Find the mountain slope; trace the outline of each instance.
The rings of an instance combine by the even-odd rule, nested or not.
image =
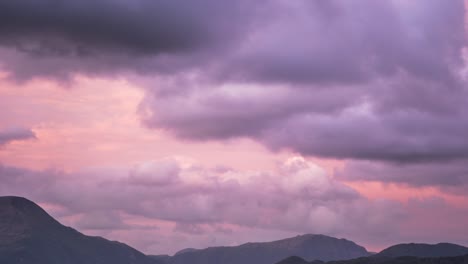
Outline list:
[[[34,203],[26,199],[18,197],[0,197],[0,263],[19,264],[106,264],[110,263],[115,264],[155,264],[160,262],[153,260],[136,250],[122,243],[107,240],[103,238],[86,236],[71,228],[63,226],[44,211],[44,210]]]
[[[440,257],[459,256],[468,254],[468,248],[459,245],[447,243],[441,243],[433,245],[429,244],[421,244],[412,243],[408,244],[401,244],[395,245],[383,250],[379,253],[373,256],[378,257],[398,257],[403,256],[426,257]]]
[[[468,254],[463,256],[447,257],[435,257],[431,258],[423,257],[398,257],[394,258],[388,257],[364,257],[350,260],[338,261],[332,261],[324,263],[326,264],[468,264]],[[288,258],[276,263],[277,264],[322,264],[317,261],[308,262],[300,258],[296,257],[290,257]]]
[[[333,260],[350,259],[369,255],[366,249],[348,240],[334,238],[322,235],[305,235],[271,242],[261,243],[249,243],[234,247],[215,247],[182,253],[176,255],[169,259],[168,263],[173,264],[216,264],[220,263],[227,264],[268,264],[275,263],[289,256],[297,256],[309,260],[325,260],[323,261]]]

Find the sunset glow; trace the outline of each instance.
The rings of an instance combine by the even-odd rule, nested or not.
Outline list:
[[[86,233],[124,242],[148,254],[172,254],[181,249],[240,244],[251,241],[269,241],[299,234],[312,233],[348,238],[375,252],[398,242],[449,242],[468,246],[468,113],[467,0],[376,1],[372,0],[288,1],[233,1],[199,0],[188,3],[179,1],[69,1],[58,8],[49,0],[39,4],[24,0],[22,4],[0,2],[0,195],[18,195],[36,201],[61,222]]]

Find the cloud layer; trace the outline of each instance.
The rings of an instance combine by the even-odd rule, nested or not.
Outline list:
[[[468,56],[465,6],[463,0],[419,0],[407,1],[287,0],[238,1],[197,0],[187,2],[176,0],[42,0],[0,1],[0,78],[7,77],[19,83],[38,78],[22,88],[24,93],[9,93],[10,86],[2,86],[7,110],[1,122],[33,127],[44,143],[36,158],[38,163],[58,157],[54,164],[64,165],[60,155],[78,164],[76,155],[105,156],[90,165],[119,163],[142,151],[133,149],[145,146],[144,156],[161,156],[163,152],[189,152],[184,140],[200,142],[248,138],[272,150],[312,157],[344,160],[342,169],[332,176],[316,165],[301,158],[290,159],[274,171],[202,167],[184,159],[172,158],[140,163],[131,168],[111,167],[68,173],[57,170],[39,171],[0,165],[0,193],[26,196],[47,206],[58,217],[77,228],[131,241],[143,249],[174,250],[181,246],[228,244],[260,237],[277,238],[293,233],[323,233],[357,239],[373,245],[420,239],[433,242],[437,240],[466,241],[466,201],[468,145]],[[437,187],[435,197],[413,197],[407,202],[369,199],[347,185],[361,181],[387,183],[414,188]],[[54,92],[41,78],[62,83],[84,75],[89,87],[73,87],[87,96],[53,97]],[[233,142],[215,151],[205,143],[190,151],[208,157],[232,151],[226,160],[249,151],[253,144],[231,150]],[[14,141],[36,138],[32,129],[0,130],[0,147]],[[144,98],[135,110],[140,94],[131,96],[127,83],[142,88]],[[9,161],[20,161],[29,149],[16,150]],[[147,130],[125,129],[136,124],[134,110]],[[257,166],[252,153],[241,158]],[[107,86],[105,92],[95,93],[99,86]],[[138,144],[132,138],[146,138]],[[119,150],[127,153],[117,158]],[[454,207],[453,200],[463,200]],[[440,232],[426,233],[431,228]]]
[[[348,162],[345,167],[337,172],[337,177],[346,181],[369,181],[387,183],[403,184],[409,186],[418,188],[425,187],[435,187],[445,192],[460,195],[465,195],[468,184],[468,175],[467,160],[459,160],[450,162],[432,163],[400,164],[388,164],[376,163],[365,161]]]
[[[467,234],[459,230],[468,216],[465,210],[449,203],[442,197],[414,197],[404,203],[386,199],[371,200],[327,174],[322,168],[297,156],[288,160],[273,171],[242,171],[230,169],[212,169],[200,167],[192,161],[184,158],[170,158],[141,163],[126,169],[118,168],[95,169],[69,174],[58,171],[35,171],[5,166],[0,167],[0,195],[21,195],[41,203],[54,215],[66,223],[85,232],[102,235],[130,243],[149,253],[175,252],[185,246],[197,247],[234,244],[243,242],[273,239],[299,233],[319,233],[352,239],[358,242],[377,247],[384,247],[392,243],[417,240],[433,242],[442,239],[464,243],[462,237]],[[420,227],[421,217],[438,218]],[[437,234],[427,235],[428,228],[440,230]],[[434,208],[443,208],[444,213],[434,215]],[[162,240],[169,242],[165,245],[161,244]]]
[[[466,44],[463,2],[415,1],[410,4],[400,1],[381,3],[362,1],[358,4],[341,1],[315,2],[280,3],[287,15],[274,17],[266,27],[254,31],[238,50],[225,60],[211,79],[184,75],[167,81],[168,90],[180,90],[185,88],[185,92],[161,95],[160,89],[155,89],[142,105],[148,127],[167,129],[180,137],[197,140],[220,139],[245,136],[254,138],[272,149],[290,149],[303,154],[330,158],[414,162],[463,158],[467,156],[468,148],[462,132],[468,128],[466,103],[467,93],[466,75],[462,72],[466,63],[463,57],[463,49]]]
[[[117,171],[102,171],[83,173],[83,177],[51,171],[37,172],[6,167],[2,167],[2,194],[12,192],[32,197],[46,203],[57,203],[75,211],[95,211],[122,210],[128,213],[177,222],[181,224],[226,223],[239,225],[281,229],[310,228],[325,229],[330,231],[344,227],[340,221],[349,218],[340,216],[351,212],[354,207],[367,210],[366,201],[354,190],[329,178],[322,169],[301,159],[290,159],[277,173],[269,172],[245,172],[230,170],[205,169],[173,159],[169,159],[139,164],[127,172]],[[245,211],[257,212],[248,216],[244,215]],[[346,207],[341,205],[343,200],[350,202]]]
[[[212,230],[219,232],[235,232],[237,228],[244,228],[272,230],[296,233],[319,233],[366,237],[376,234],[389,234],[395,231],[397,219],[401,219],[406,215],[398,203],[384,200],[378,201],[369,201],[351,188],[334,180],[321,168],[300,158],[291,158],[276,171],[243,171],[203,168],[182,159],[167,159],[139,164],[127,171],[106,169],[70,174],[66,174],[56,171],[34,171],[2,166],[0,172],[0,195],[19,195],[29,197],[35,201],[55,206],[62,209],[55,212],[61,217],[78,216],[71,224],[81,229],[88,230],[137,230],[143,226],[126,223],[122,215],[131,215],[157,221],[168,221],[176,224],[173,228],[173,233],[206,235]]]
[[[232,41],[238,37],[249,23],[250,12],[254,12],[260,2],[253,4],[242,0],[238,1],[222,2],[210,0],[198,0],[190,2],[158,0],[116,1],[105,0],[93,1],[88,0],[79,2],[68,0],[59,2],[51,0],[38,2],[33,0],[23,0],[15,2],[0,3],[0,44],[3,63],[16,79],[29,79],[37,76],[67,79],[78,73],[95,75],[129,71],[154,74],[156,72],[171,72],[189,68],[198,61],[197,57],[210,51],[220,52],[230,46]]]
[[[354,3],[341,0],[327,1],[289,1],[272,0],[254,4],[246,1],[227,1],[199,0],[189,4],[176,1],[63,1],[58,5],[53,1],[22,0],[0,4],[0,50],[4,67],[13,78],[22,79],[38,76],[66,79],[75,74],[109,76],[120,74],[144,84],[148,94],[140,106],[144,124],[151,128],[169,130],[178,137],[194,140],[222,140],[235,137],[250,137],[273,149],[288,149],[307,155],[333,158],[409,162],[467,158],[468,148],[463,132],[468,128],[467,112],[466,47],[465,14],[463,1],[387,1],[383,3],[365,0]]]

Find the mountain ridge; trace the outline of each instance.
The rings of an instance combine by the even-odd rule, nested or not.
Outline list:
[[[271,264],[276,263],[289,264],[390,264],[396,261],[400,264],[410,264],[415,261],[421,264],[449,264],[468,263],[468,248],[460,245],[448,243],[428,244],[418,243],[398,244],[387,248],[376,254],[372,255],[363,247],[347,239],[317,234],[308,234],[267,242],[248,242],[238,246],[222,247],[211,247],[203,249],[195,249],[191,248],[183,249],[173,256],[164,255],[154,256],[147,256],[123,243],[99,237],[86,236],[74,229],[61,224],[35,203],[23,197],[11,196],[0,197],[0,263],[17,264],[150,264],[251,264]]]
[[[401,257],[405,256],[424,257],[445,257],[465,255],[468,254],[468,248],[460,245],[449,243],[439,243],[435,244],[417,243],[404,243],[395,245],[389,247],[374,255],[376,257]]]
[[[238,246],[220,247],[213,247],[180,253],[168,259],[167,263],[172,264],[183,264],[187,263],[196,264],[210,264],[214,263],[233,264],[271,264],[289,256],[296,255],[311,260],[319,259],[320,260],[336,260],[370,256],[366,249],[347,239],[340,239],[322,235],[308,234],[269,242],[251,242],[242,244]]]
[[[289,257],[280,261],[274,264],[468,264],[468,255],[460,255],[462,256],[440,257],[419,257],[409,256],[390,258],[392,257],[364,257],[355,259],[338,261],[323,262],[319,261],[311,261],[309,262],[297,256]]]
[[[105,264],[109,263],[118,264],[158,264],[163,263],[149,257],[125,244],[115,241],[110,241],[101,237],[86,236],[72,228],[62,225],[52,217],[43,209],[33,202],[25,198],[13,196],[0,197],[0,263],[43,264]]]

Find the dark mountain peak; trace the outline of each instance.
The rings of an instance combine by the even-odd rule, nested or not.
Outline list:
[[[109,241],[103,238],[86,236],[71,228],[62,225],[54,219],[35,203],[24,198],[11,196],[7,197],[0,197],[0,263],[15,263],[56,264],[80,264],[87,263],[102,264],[106,263],[121,264],[151,264],[162,263],[162,261],[156,260],[149,258],[140,252],[124,244],[113,241]]]
[[[35,203],[27,199],[22,197],[12,196],[4,196],[0,197],[0,209],[3,210],[7,209],[14,210],[24,211],[26,209],[31,208],[38,207]]]
[[[0,198],[0,211],[4,213],[5,215],[9,213],[12,214],[20,214],[26,216],[32,216],[36,217],[52,219],[52,217],[47,214],[42,208],[33,202],[27,199],[22,197],[10,196],[4,196]]]
[[[339,243],[343,244],[343,243],[351,245],[356,245],[355,243],[346,239],[332,237],[320,234],[306,234],[302,235],[299,235],[295,237],[285,239],[274,242],[279,242],[285,244],[300,244],[309,243],[322,242]]]
[[[446,243],[431,244],[415,243],[410,243],[406,244],[399,244],[395,245],[383,250],[374,256],[389,257],[411,256],[418,257],[441,257],[458,256],[468,254],[468,248],[456,244]]]
[[[294,237],[272,242],[269,243],[279,248],[291,250],[294,252],[306,252],[306,255],[300,255],[305,257],[309,260],[311,260],[315,257],[322,260],[332,260],[368,256],[369,254],[366,249],[349,240],[336,238],[320,234],[307,234],[303,235],[299,235]]]
[[[351,241],[344,239],[340,239],[320,234],[305,234],[303,235],[298,235],[294,237],[268,242],[263,242],[247,243],[240,246],[247,247],[254,247],[260,245],[267,245],[279,247],[284,248],[289,248],[291,249],[299,247],[308,246],[312,246],[318,243],[335,244],[339,244],[341,245],[346,244],[353,247],[358,245]],[[365,248],[361,247],[365,251],[367,252]]]
[[[40,207],[33,202],[25,198],[12,196],[8,196],[4,197],[0,197],[0,232],[11,237],[16,236],[37,230],[45,230],[61,225],[56,221]]]
[[[233,264],[268,264],[275,263],[290,256],[297,256],[308,261],[315,260],[322,260],[324,261],[349,259],[361,257],[370,255],[365,248],[345,239],[339,239],[322,235],[307,234],[270,242],[245,243],[239,246],[229,247],[214,247],[181,253],[175,255],[170,259],[169,263],[174,264],[183,264],[187,263],[198,264],[210,264],[214,263]]]

